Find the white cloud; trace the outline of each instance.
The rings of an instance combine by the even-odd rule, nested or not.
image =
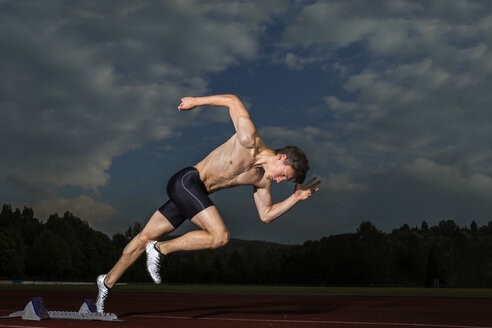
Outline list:
[[[333,111],[339,114],[349,113],[355,110],[357,105],[353,102],[344,102],[333,96],[327,96],[326,98],[325,96],[325,101],[329,108]]]
[[[38,218],[48,218],[49,215],[56,213],[61,215],[67,211],[69,211],[76,216],[88,222],[91,226],[99,229],[102,227],[102,223],[114,216],[118,212],[115,208],[108,204],[95,200],[87,195],[83,195],[73,198],[66,198],[54,195],[54,197],[46,198],[31,205]]]
[[[350,177],[346,174],[333,174],[326,178],[319,178],[324,181],[323,183],[323,189],[326,188],[331,192],[341,193],[342,192],[351,192],[356,193],[363,192],[367,191],[368,186],[366,184],[356,183],[352,181]]]
[[[25,201],[13,201],[14,205],[20,208],[24,206],[32,207],[35,213],[35,217],[42,219],[46,219],[52,214],[57,213],[61,215],[68,211],[86,221],[90,223],[92,227],[100,228],[104,228],[103,223],[113,217],[118,211],[111,205],[84,194],[72,197],[63,197],[57,190],[53,189],[41,188],[36,184],[24,179],[22,176],[9,176],[6,180],[9,184],[25,194],[28,198],[27,205]]]
[[[267,141],[268,145],[274,148],[279,148],[288,145],[294,145],[300,147],[306,154],[310,163],[311,168],[321,167],[332,172],[338,172],[348,170],[357,170],[362,167],[362,163],[350,151],[349,146],[339,139],[328,129],[324,129],[316,127],[308,127],[296,129],[291,129],[284,127],[266,127],[259,130],[259,135]]]
[[[317,1],[304,7],[285,30],[282,43],[283,47],[289,49],[299,47],[304,48],[326,46],[333,48],[345,47],[357,42],[366,42],[370,50],[378,55],[403,54],[410,55],[422,51],[422,47],[439,47],[447,44],[445,41],[460,42],[469,38],[475,28],[470,22],[487,12],[487,4],[472,1],[436,1],[429,3],[410,1],[373,1],[366,3],[362,3],[355,1]]]
[[[465,176],[458,167],[439,164],[423,158],[418,158],[413,162],[405,166],[404,169],[407,172],[413,177],[421,181],[425,184],[437,187],[448,192],[461,193],[472,193],[478,197],[492,200],[492,177],[477,173],[475,173],[469,176]]]
[[[287,27],[284,34],[283,46],[288,47],[293,47],[300,46],[304,48],[315,45],[331,42],[335,43],[341,46],[347,45],[359,39],[365,35],[371,30],[370,26],[371,22],[363,19],[359,19],[358,24],[352,24],[355,22],[348,19],[344,4],[340,2],[317,2],[303,8],[292,24]]]
[[[295,70],[299,70],[302,69],[303,66],[299,63],[299,59],[298,56],[292,53],[287,53],[285,57],[285,62],[287,66],[291,69]]]

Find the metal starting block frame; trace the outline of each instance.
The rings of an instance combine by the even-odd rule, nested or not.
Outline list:
[[[47,311],[45,306],[41,297],[33,297],[29,303],[26,306],[24,310],[11,313],[7,318],[13,318],[20,317],[24,320],[33,320],[56,319],[81,320],[115,321],[121,322],[124,320],[119,320],[115,314],[111,313],[98,313],[95,305],[92,299],[85,299],[78,312],[62,311]]]

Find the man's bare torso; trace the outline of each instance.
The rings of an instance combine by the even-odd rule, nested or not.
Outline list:
[[[221,189],[228,188],[240,185],[254,185],[258,186],[264,184],[264,171],[260,163],[258,163],[259,154],[268,149],[261,138],[257,137],[254,148],[247,148],[241,145],[234,134],[229,140],[214,150],[204,159],[195,165],[200,173],[200,176],[210,194]]]

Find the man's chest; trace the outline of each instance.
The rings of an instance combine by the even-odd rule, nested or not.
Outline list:
[[[255,185],[260,181],[262,180],[264,172],[262,168],[252,167],[251,168],[237,175],[236,179],[236,183],[239,185]]]

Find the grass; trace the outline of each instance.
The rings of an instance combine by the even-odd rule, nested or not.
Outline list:
[[[350,296],[394,296],[411,297],[415,296],[434,297],[461,297],[484,298],[492,298],[492,289],[444,288],[418,288],[396,287],[327,287],[305,286],[279,286],[257,285],[176,285],[129,284],[127,285],[117,285],[114,289],[115,292],[149,292],[172,293],[195,293],[228,294],[283,295],[327,295]],[[0,290],[49,290],[72,291],[95,291],[96,288],[94,284],[84,285],[50,285],[28,284],[22,285],[0,284]]]

